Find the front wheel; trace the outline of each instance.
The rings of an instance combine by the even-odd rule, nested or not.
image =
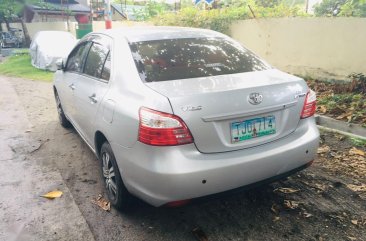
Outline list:
[[[101,147],[100,156],[102,166],[102,170],[105,183],[109,200],[113,206],[114,206],[119,210],[124,211],[128,209],[131,205],[132,197],[126,188],[122,180],[120,172],[116,162],[115,156],[109,143],[105,142]]]

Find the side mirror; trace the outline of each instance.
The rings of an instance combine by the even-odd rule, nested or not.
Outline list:
[[[64,62],[62,58],[58,59],[56,61],[56,66],[58,70],[64,70]]]

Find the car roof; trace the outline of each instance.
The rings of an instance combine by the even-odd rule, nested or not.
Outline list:
[[[145,26],[141,27],[140,26],[136,27],[126,27],[114,29],[106,30],[96,33],[101,33],[109,36],[113,38],[126,38],[130,42],[150,41],[155,40],[168,39],[191,38],[217,37],[224,37],[225,35],[211,30],[194,28],[180,27],[175,27],[153,26]]]

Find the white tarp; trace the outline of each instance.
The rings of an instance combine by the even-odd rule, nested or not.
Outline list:
[[[75,45],[77,41],[75,37],[71,33],[63,31],[39,31],[35,36],[30,46],[30,50],[31,62],[33,66],[37,68],[42,69],[53,71],[57,71],[56,61],[61,58],[65,59]]]

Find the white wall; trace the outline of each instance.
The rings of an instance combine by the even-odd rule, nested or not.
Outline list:
[[[231,36],[258,54],[276,67],[288,72],[305,76],[341,79],[353,72],[366,73],[366,18],[340,18],[290,18],[268,19],[256,19],[239,21],[231,26]]]
[[[53,31],[51,30],[60,31],[68,31],[72,33],[73,35],[77,35],[75,31],[77,23],[75,22],[69,22],[69,25],[65,22],[35,22],[31,23],[26,23],[27,28],[31,38],[33,38],[35,34],[39,31]],[[144,22],[122,21],[113,21],[112,23],[112,27],[115,28],[119,28],[129,26],[151,26],[152,24],[153,23]],[[103,21],[93,21],[93,31],[100,31],[104,29],[105,29],[105,22]],[[23,29],[22,28],[20,23],[12,23],[9,25],[13,28]],[[3,28],[3,32],[7,30],[5,24],[2,25]]]

